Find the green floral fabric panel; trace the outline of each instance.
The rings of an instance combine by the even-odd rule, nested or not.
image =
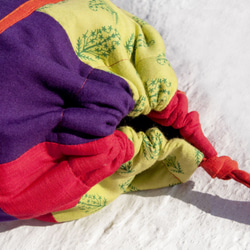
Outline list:
[[[163,110],[167,105],[177,90],[177,83],[176,76],[165,57],[165,48],[164,43],[159,33],[151,26],[144,21],[118,8],[109,0],[71,0],[45,6],[38,10],[51,16],[58,21],[65,30],[79,59],[93,67],[115,74],[125,79],[128,83],[132,91],[135,102],[135,108],[130,115],[135,116],[142,114],[146,115],[153,109],[159,111]],[[152,94],[152,84],[156,87]]]
[[[107,58],[110,54],[112,52],[119,46],[121,42],[121,38],[119,33],[115,27],[114,29],[111,25],[106,27],[104,26],[103,25],[100,29],[96,29],[91,31],[87,30],[86,33],[77,39],[77,43],[75,51],[77,56],[81,59],[84,60],[97,61],[95,60],[103,59]]]
[[[86,214],[90,214],[96,212],[101,209],[105,207],[107,204],[107,199],[101,195],[96,194],[90,194],[86,193],[80,200],[78,203],[77,207],[81,210],[85,212]]]
[[[111,14],[114,19],[116,24],[118,23],[118,15],[116,11],[114,11],[114,9],[106,2],[102,0],[92,0],[90,1],[89,2],[89,8],[94,11],[99,11],[100,9],[106,11]]]

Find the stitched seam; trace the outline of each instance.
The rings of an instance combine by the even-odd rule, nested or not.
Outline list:
[[[92,72],[92,71],[96,69],[100,69],[104,66],[100,65],[98,67],[97,65],[94,69],[94,67],[91,69],[86,77],[86,78],[82,84],[82,85],[76,93],[76,95],[79,95],[81,90],[82,90],[86,83],[88,79],[88,78]],[[127,61],[130,59],[122,59],[112,64],[107,66],[108,67],[110,68],[111,67],[123,61]]]
[[[145,57],[136,62],[135,67],[139,66],[137,65],[140,64],[142,61],[150,59],[154,59],[157,57],[153,56],[147,56],[149,57]]]
[[[76,93],[76,96],[78,96],[85,85],[88,79],[88,78],[92,72],[95,68],[93,68],[88,72],[88,76],[87,74],[86,78],[82,84],[82,85]]]
[[[107,67],[111,67],[123,61],[128,61],[130,59],[125,58],[127,59],[122,59],[112,64],[107,66]],[[102,66],[97,66],[100,67]]]

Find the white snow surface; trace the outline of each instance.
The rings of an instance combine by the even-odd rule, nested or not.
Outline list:
[[[0,224],[0,249],[4,250],[59,249],[137,250],[144,249],[156,250],[165,249],[184,249],[250,250],[250,189],[232,180],[226,181],[211,178],[203,169],[199,168],[187,183],[173,187],[158,190],[138,192],[121,196],[111,204],[95,214],[76,221],[59,224],[51,224],[34,220],[6,222]],[[250,172],[250,107],[249,102],[250,88],[250,0],[112,0],[116,5],[143,19],[156,28],[163,38],[166,46],[166,55],[177,75],[179,83],[179,89],[185,91],[189,99],[190,110],[197,110],[200,115],[201,124],[205,134],[215,147],[219,155],[227,155],[238,161],[240,169]]]

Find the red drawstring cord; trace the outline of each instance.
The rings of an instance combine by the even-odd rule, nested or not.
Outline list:
[[[171,126],[176,129],[179,129],[181,135],[184,139],[192,144],[204,154],[206,158],[218,155],[214,148],[209,141],[204,135],[202,131],[199,119],[199,114],[195,111],[188,113],[188,101],[186,96],[182,91],[178,91],[171,100],[167,107],[161,112],[152,111],[148,116],[150,118],[154,121],[164,126]]]
[[[171,100],[167,107],[161,112],[153,111],[147,116],[154,121],[164,126],[171,126],[176,129],[179,129],[180,133],[184,139],[190,143],[198,149],[203,153],[205,157],[200,165],[209,173],[212,178],[216,177],[222,179],[227,180],[232,178],[237,181],[249,187],[250,187],[250,174],[244,171],[238,169],[238,164],[227,156],[217,157],[217,153],[212,145],[209,141],[204,135],[202,131],[199,119],[199,115],[195,111],[188,113],[188,101],[186,95],[182,91],[178,91]]]
[[[201,162],[200,166],[202,166],[209,175],[213,178],[217,177],[217,178],[225,180],[233,179],[240,183],[241,183],[250,188],[250,174],[244,171],[240,170],[239,170],[237,162],[233,160],[226,156],[218,157],[216,156],[209,159],[205,159]]]

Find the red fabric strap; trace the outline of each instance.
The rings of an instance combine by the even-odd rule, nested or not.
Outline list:
[[[27,17],[39,8],[47,4],[59,2],[63,0],[29,0],[21,5],[9,14],[0,20],[0,34],[13,25],[23,19]]]
[[[8,214],[20,219],[27,219],[36,217],[53,212],[67,209],[75,206],[78,202],[82,195],[86,193],[91,187],[113,173],[124,163],[131,159],[134,153],[133,143],[129,140],[125,134],[119,131],[115,131],[115,133],[111,135],[95,141],[78,145],[65,145],[47,142],[41,143],[31,149],[14,161],[0,165],[1,172],[0,179],[0,207]]]
[[[217,153],[212,145],[209,141],[204,135],[202,131],[199,119],[199,116],[197,112],[192,112],[188,113],[188,102],[186,94],[178,90],[168,105],[164,110],[160,112],[153,111],[147,116],[154,121],[164,126],[171,126],[176,129],[179,129],[180,133],[184,139],[193,145],[203,153],[205,157],[201,165],[210,175],[213,178],[217,177],[218,178],[226,180],[231,179],[231,178],[249,187],[250,187],[250,174],[244,171],[238,169],[238,165],[237,162],[225,156],[221,157],[217,157]]]
[[[36,218],[35,219],[46,222],[57,223],[57,222],[51,213],[45,215],[43,215]]]
[[[176,129],[179,129],[180,133],[184,139],[190,143],[202,152],[207,159],[218,154],[217,153],[212,145],[209,141],[204,135],[202,131],[199,119],[199,115],[195,111],[188,113],[188,101],[186,96],[182,91],[177,91],[177,92],[172,99],[168,105],[164,110],[160,112],[153,111],[147,116],[154,121],[164,126],[171,126]]]
[[[202,161],[201,165],[209,175],[213,178],[217,177],[217,178],[225,180],[233,179],[243,184],[249,188],[250,188],[250,174],[244,171],[240,170],[239,170],[237,161],[233,161],[233,160],[226,156],[221,156],[223,157],[213,157],[209,159]]]

